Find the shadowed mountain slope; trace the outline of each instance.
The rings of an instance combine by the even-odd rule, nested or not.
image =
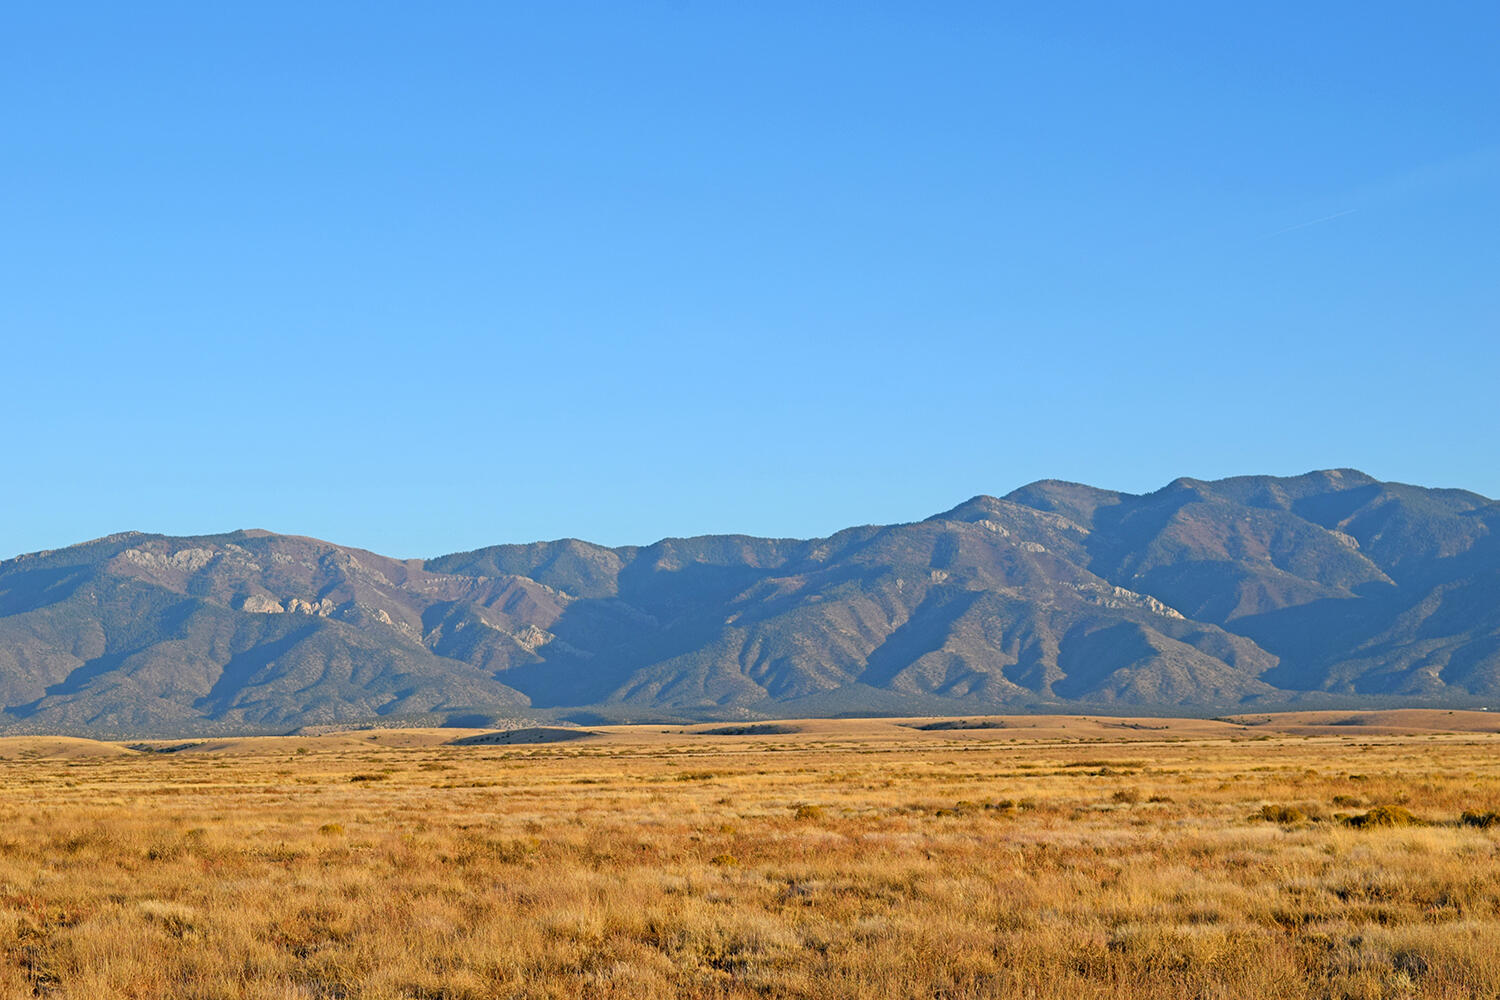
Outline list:
[[[1471,493],[1380,482],[1350,469],[1286,478],[1181,479],[1140,497],[1056,481],[1035,482],[1002,498],[979,496],[920,523],[858,527],[812,541],[711,535],[613,549],[573,540],[496,547],[406,562],[307,538],[252,531],[186,538],[127,533],[0,563],[0,724],[12,730],[115,733],[290,729],[301,725],[444,716],[555,716],[573,709],[698,717],[1080,705],[1215,709],[1323,698],[1399,698],[1460,703],[1500,694],[1500,505]]]

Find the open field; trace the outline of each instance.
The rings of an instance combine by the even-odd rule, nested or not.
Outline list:
[[[525,731],[499,737],[475,731],[423,730],[128,744],[57,738],[0,738],[0,997],[488,998],[493,997],[1500,997],[1500,714],[1425,711],[1248,716],[1236,721],[1040,717],[950,720],[837,720]]]

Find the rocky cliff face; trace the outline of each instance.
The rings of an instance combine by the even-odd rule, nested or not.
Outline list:
[[[1291,478],[1247,477],[1211,482],[1182,479],[1143,497],[1040,481],[1001,498],[980,496],[921,523],[859,527],[811,541],[712,536],[613,549],[574,540],[501,546],[424,561],[402,561],[311,539],[254,531],[190,538],[125,534],[0,563],[0,724],[13,728],[129,733],[261,728],[459,714],[553,713],[571,708],[706,716],[1110,704],[1209,709],[1331,696],[1462,701],[1500,694],[1500,506],[1475,494],[1383,483],[1346,469]]]

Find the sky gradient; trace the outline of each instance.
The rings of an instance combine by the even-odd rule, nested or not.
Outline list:
[[[693,3],[11,4],[0,17],[0,356],[4,362],[0,558],[131,528],[184,535],[256,526],[411,556],[568,535],[616,545],[711,531],[810,537],[855,523],[911,520],[1046,476],[1143,493],[1174,479],[1354,466],[1382,478],[1500,494],[1500,59],[1500,6],[1489,4],[1046,5]]]

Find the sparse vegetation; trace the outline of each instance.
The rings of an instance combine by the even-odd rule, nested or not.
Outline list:
[[[911,728],[927,732],[943,731],[1001,729],[1005,728],[1006,724],[1003,720],[993,719],[945,719],[922,723],[912,723],[906,724]]]
[[[334,998],[360,1000],[588,997],[1027,998],[1384,998],[1496,996],[1500,985],[1493,941],[1500,939],[1500,755],[1497,735],[1285,737],[1252,744],[1143,729],[1104,743],[1056,735],[1016,739],[1016,728],[970,733],[850,721],[782,735],[708,736],[645,727],[575,743],[445,746],[451,732],[373,742],[363,736],[226,741],[163,755],[76,741],[28,758],[27,740],[0,742],[0,998]],[[1341,816],[1319,812],[1347,792],[1351,768],[1362,768],[1363,812]],[[1132,770],[1128,786],[1098,772]]]

